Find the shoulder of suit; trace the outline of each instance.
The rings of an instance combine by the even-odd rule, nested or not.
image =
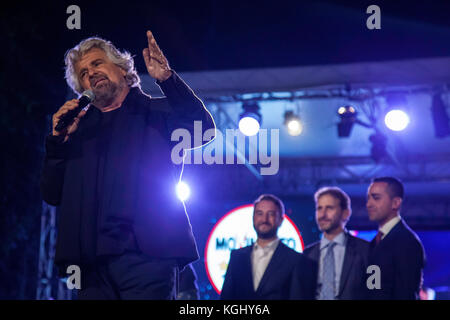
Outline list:
[[[317,247],[320,247],[320,241],[321,240],[317,241],[311,244],[306,247],[305,248],[303,251],[304,254],[308,254],[309,253]]]
[[[251,245],[237,249],[232,250],[231,253],[232,255],[236,255],[247,254],[247,253],[252,251],[253,247],[253,245]]]
[[[370,246],[370,242],[364,239],[354,236],[350,234],[347,234],[347,242],[348,240],[351,244],[352,242],[357,246],[363,247],[365,248]]]
[[[422,246],[420,239],[416,233],[408,226],[406,222],[403,219],[399,222],[400,226],[400,233],[402,238],[406,241]]]
[[[284,244],[280,239],[280,242],[278,246],[280,247],[280,249],[291,255],[296,255],[294,256],[300,255],[300,253]]]

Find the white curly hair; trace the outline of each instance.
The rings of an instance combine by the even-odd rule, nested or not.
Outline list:
[[[75,71],[75,66],[80,60],[85,53],[94,48],[98,48],[104,51],[109,59],[115,64],[126,71],[125,79],[129,87],[140,87],[140,78],[134,66],[134,60],[130,53],[126,51],[120,52],[110,41],[97,37],[91,37],[82,41],[73,48],[67,51],[65,55],[65,78],[69,86],[77,93],[81,94],[83,90],[78,77]]]

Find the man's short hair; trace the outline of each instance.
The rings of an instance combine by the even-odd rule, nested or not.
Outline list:
[[[140,78],[134,66],[134,60],[130,53],[126,51],[119,51],[110,41],[97,37],[91,37],[82,41],[73,48],[67,51],[65,55],[65,76],[67,83],[72,89],[75,92],[81,94],[83,90],[79,79],[75,71],[75,65],[79,62],[83,55],[92,49],[97,48],[103,50],[109,59],[115,64],[126,71],[125,79],[129,87],[140,87]]]
[[[319,189],[314,195],[315,202],[317,203],[320,197],[324,195],[330,195],[339,200],[341,209],[344,210],[349,210],[351,213],[351,202],[350,198],[343,190],[338,187],[328,186]]]
[[[402,200],[404,197],[404,187],[402,183],[399,179],[392,177],[384,176],[386,177],[382,177],[374,178],[371,183],[379,182],[383,182],[387,183],[388,186],[387,191],[391,199],[395,197],[400,197]]]
[[[285,208],[283,202],[279,198],[272,194],[261,194],[254,202],[254,208],[256,208],[256,205],[262,201],[265,200],[270,201],[276,205],[280,214],[281,218],[283,218],[285,213]]]

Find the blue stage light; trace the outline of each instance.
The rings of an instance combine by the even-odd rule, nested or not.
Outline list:
[[[350,136],[353,126],[357,121],[357,112],[355,108],[355,107],[349,105],[345,106],[339,107],[337,112],[340,118],[340,122],[338,124],[338,137],[345,138]]]
[[[397,131],[401,131],[405,129],[408,125],[410,121],[408,114],[404,111],[400,109],[394,109],[389,111],[386,115],[384,120],[386,125],[390,130]]]
[[[260,128],[262,118],[259,112],[259,106],[255,101],[244,102],[243,106],[244,112],[240,115],[239,128],[242,133],[247,136],[252,136],[257,134]]]
[[[284,123],[287,128],[289,135],[293,136],[297,136],[301,134],[303,130],[303,126],[301,121],[298,115],[297,115],[292,111],[286,111],[284,117]]]
[[[258,120],[253,117],[249,116],[244,116],[239,122],[239,128],[242,133],[247,136],[252,136],[258,133],[260,126]]]
[[[176,192],[177,196],[180,200],[184,202],[185,201],[189,198],[191,192],[188,184],[182,181],[181,181],[177,184],[176,188]]]
[[[384,121],[387,128],[393,131],[400,131],[404,130],[409,125],[410,119],[406,111],[408,103],[406,97],[405,93],[389,93],[386,97],[386,102],[388,106],[386,110]]]

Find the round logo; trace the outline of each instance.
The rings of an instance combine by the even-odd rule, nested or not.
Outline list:
[[[216,223],[211,232],[207,241],[205,251],[205,266],[209,280],[218,294],[220,294],[229,262],[231,250],[237,249],[251,245],[256,241],[257,237],[256,233],[253,227],[253,204],[248,204],[232,210],[226,214]],[[302,237],[298,229],[289,217],[286,215],[278,231],[278,236],[284,244],[298,252],[303,252],[304,245]]]

